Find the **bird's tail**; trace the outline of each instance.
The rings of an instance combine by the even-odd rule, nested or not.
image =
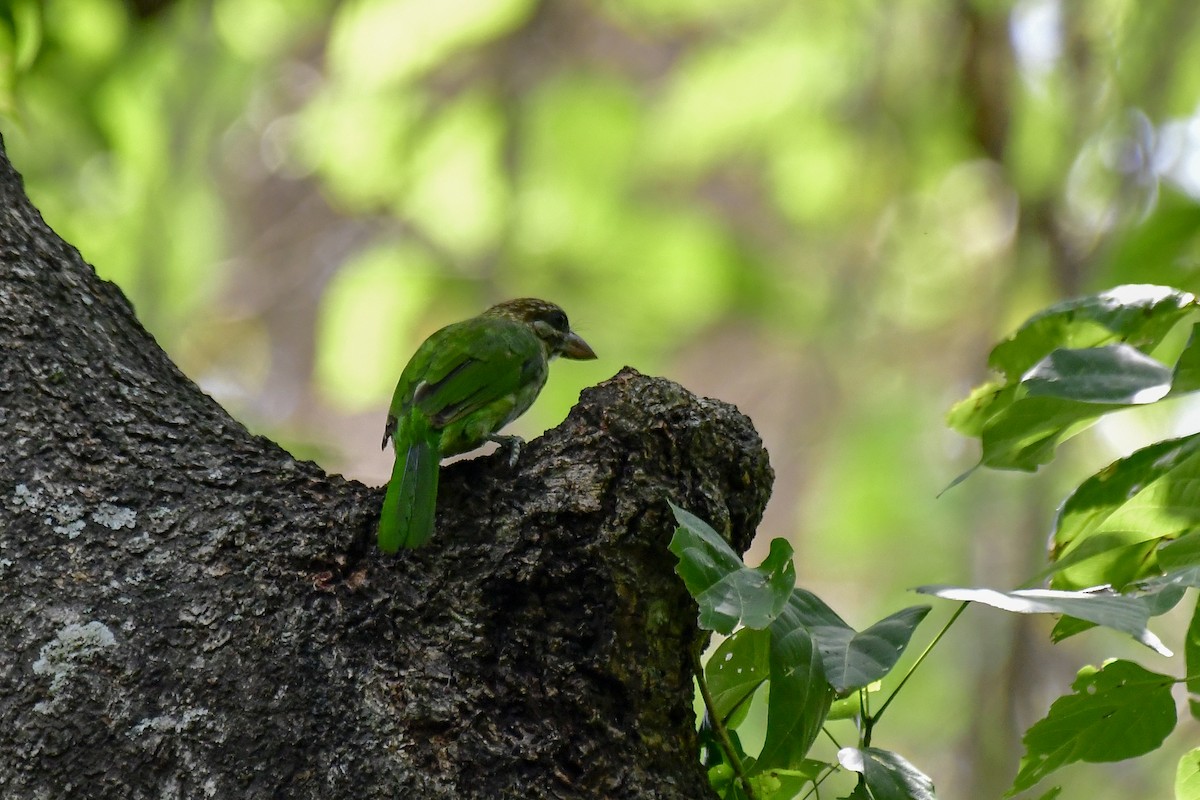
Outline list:
[[[433,534],[440,458],[438,437],[435,432],[427,429],[418,431],[409,429],[407,437],[400,437],[400,441],[409,441],[405,453],[397,452],[395,465],[387,489],[381,513],[378,531],[378,544],[381,550],[388,553],[395,552],[399,547],[414,548],[424,544]]]

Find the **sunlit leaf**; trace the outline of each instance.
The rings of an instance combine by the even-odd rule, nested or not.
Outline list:
[[[1184,647],[1185,659],[1185,668],[1187,677],[1186,686],[1189,695],[1189,709],[1192,716],[1200,720],[1200,601],[1193,612],[1185,637]]]
[[[1119,587],[1157,572],[1155,552],[1163,538],[1179,538],[1200,526],[1200,433],[1185,437],[1156,443],[1113,463],[1083,482],[1064,503],[1056,518],[1052,558],[1059,565],[1052,584],[1062,589],[1108,584]],[[1179,561],[1185,551],[1179,550],[1168,553],[1168,559]]]
[[[981,462],[990,468],[1033,471],[1052,460],[1056,449],[1062,442],[1084,430],[1103,414],[1125,407],[1105,404],[1083,403],[1051,397],[1026,397],[1012,402],[984,423],[980,437],[982,448]]]
[[[1185,754],[1178,763],[1174,784],[1175,800],[1200,800],[1200,748],[1196,748]]]
[[[1158,747],[1176,725],[1175,705],[1170,692],[1174,678],[1146,670],[1135,663],[1116,659],[1099,668],[1084,668],[1072,686],[1074,693],[1055,700],[1046,717],[1033,725],[1022,738],[1027,750],[1008,796],[1029,789],[1053,771],[1076,761],[1095,762],[1119,761],[1146,753]]]
[[[935,800],[934,787],[931,779],[897,753],[876,748],[861,748],[845,747],[838,751],[838,760],[845,769],[862,774],[872,800]]]
[[[767,631],[743,628],[724,641],[710,657],[705,667],[705,678],[715,706],[714,711],[717,717],[731,727],[737,724],[729,717],[735,712],[748,710],[750,697],[768,679],[770,635]]]
[[[1007,592],[984,588],[935,586],[925,586],[916,588],[917,592],[954,600],[980,603],[1011,612],[1027,614],[1064,614],[1127,633],[1146,646],[1167,657],[1172,653],[1147,626],[1154,603],[1143,597],[1121,595],[1109,591],[1073,592],[1054,590],[1019,590]]]
[[[790,601],[770,627],[770,688],[766,739],[752,771],[758,773],[772,768],[795,769],[802,764],[827,716],[834,694],[825,677],[822,661],[794,603]]]
[[[993,349],[989,357],[989,365],[1011,381],[1018,380],[1036,364],[1056,349],[1092,348],[1122,342],[1129,344],[1145,352],[1157,345],[1196,305],[1193,294],[1169,287],[1130,283],[1104,292],[1058,303],[1032,316],[1012,335]]]
[[[1001,374],[1001,379],[989,382],[952,408],[946,419],[958,431],[981,438],[983,464],[994,468],[1032,471],[1052,459],[1058,444],[1089,426],[1104,413],[1198,388],[1190,367],[1200,346],[1186,350],[1178,369],[1161,363],[1147,355],[1196,307],[1194,295],[1165,287],[1129,284],[1107,292],[1058,304],[1029,319],[1013,336],[993,348],[988,364]]]
[[[773,539],[769,554],[758,568],[748,568],[722,537],[706,523],[688,512],[671,504],[678,526],[669,547],[679,560],[675,569],[700,607],[699,623],[702,628],[728,634],[739,624],[758,629],[767,628],[785,606],[794,586],[795,574],[791,546],[783,539]]]
[[[534,4],[528,0],[446,0],[436,3],[426,3],[419,0],[363,0],[353,4],[337,17],[337,24],[331,33],[326,56],[332,70],[348,79],[370,86],[376,84],[386,85],[410,78],[463,48],[485,42],[519,26],[532,11]]]

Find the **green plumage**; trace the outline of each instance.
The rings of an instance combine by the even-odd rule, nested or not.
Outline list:
[[[433,534],[440,458],[474,450],[530,406],[546,382],[549,361],[556,355],[579,359],[596,357],[588,345],[570,330],[564,313],[558,307],[540,300],[526,299],[504,302],[476,317],[444,327],[430,336],[418,349],[401,374],[394,393],[385,430],[384,447],[390,436],[396,449],[396,461],[382,507],[378,533],[378,546],[386,552],[423,545]]]

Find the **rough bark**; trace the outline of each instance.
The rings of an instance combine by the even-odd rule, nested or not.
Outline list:
[[[128,301],[43,224],[0,148],[0,651],[0,797],[537,798],[698,798],[710,795],[696,755],[689,652],[700,644],[693,605],[673,572],[668,498],[706,517],[744,549],[762,513],[773,475],[752,424],[732,407],[627,369],[584,394],[563,424],[527,446],[514,470],[496,456],[456,463],[443,471],[436,537],[425,549],[384,558],[370,545],[382,490],[330,475],[246,430],[180,373],[137,322]]]

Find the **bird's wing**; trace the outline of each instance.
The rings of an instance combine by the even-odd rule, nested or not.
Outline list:
[[[442,329],[429,338],[414,357],[409,367],[416,367],[408,382],[403,375],[392,403],[395,415],[399,417],[415,406],[439,429],[516,392],[535,376],[543,360],[541,345],[532,331],[520,323],[496,318],[474,318]]]

